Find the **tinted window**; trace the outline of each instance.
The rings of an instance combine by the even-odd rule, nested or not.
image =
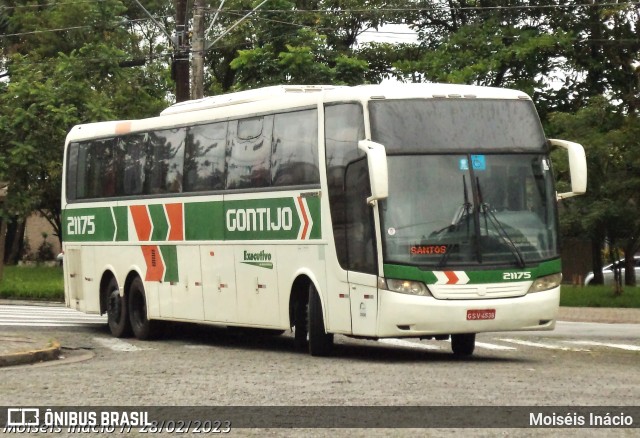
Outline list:
[[[77,158],[76,189],[76,195],[78,199],[89,198],[97,198],[105,196],[112,196],[115,192],[114,162],[113,139],[106,140],[96,140],[80,143],[77,150],[74,154]]]
[[[389,154],[398,153],[421,153],[439,151],[463,151],[502,150],[528,152],[546,152],[546,142],[538,116],[532,102],[523,100],[467,99],[436,99],[392,100],[371,101],[369,105],[371,120],[372,140],[383,144]]]
[[[375,272],[375,254],[372,214],[365,198],[370,195],[368,172],[364,153],[358,149],[358,141],[364,138],[364,123],[362,107],[357,104],[328,105],[325,109],[325,137],[328,185],[333,231],[338,258],[343,268],[364,272]]]
[[[70,143],[68,149],[67,165],[66,174],[66,196],[68,200],[73,200],[77,198],[77,185],[78,163],[78,159],[79,143]]]
[[[144,192],[148,194],[169,193],[181,193],[182,187],[183,163],[184,159],[186,128],[176,128],[174,129],[151,132],[148,138],[148,146],[146,166],[145,188]]]
[[[275,115],[273,131],[272,160],[272,180],[274,186],[281,186],[319,183],[317,140],[318,133],[317,128],[317,110],[307,110]]]
[[[224,190],[225,180],[225,163],[227,122],[191,127],[188,132],[186,146],[184,168],[184,191]]]
[[[143,193],[145,178],[145,169],[147,169],[146,140],[147,134],[135,134],[120,138],[118,144],[123,156],[122,193],[118,194],[129,195],[139,195]]]
[[[271,180],[270,162],[271,158],[271,139],[273,120],[273,116],[260,117],[230,122],[229,127],[230,149],[228,165],[227,188],[233,189],[269,187]]]

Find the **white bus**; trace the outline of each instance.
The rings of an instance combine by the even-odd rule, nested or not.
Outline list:
[[[173,105],[157,117],[141,120],[104,122],[75,126],[68,135],[65,148],[62,202],[66,306],[90,313],[107,314],[112,335],[154,338],[162,321],[180,321],[294,332],[294,345],[315,355],[331,354],[334,334],[363,338],[450,338],[454,355],[471,355],[479,332],[553,329],[559,306],[561,275],[556,200],[586,191],[586,164],[583,146],[570,142],[546,139],[531,99],[524,93],[507,89],[435,84],[344,86],[279,86],[212,97]],[[549,153],[553,145],[567,149],[571,173],[571,193],[556,194]]]

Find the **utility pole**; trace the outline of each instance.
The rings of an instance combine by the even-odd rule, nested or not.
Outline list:
[[[172,75],[176,85],[176,102],[181,102],[190,99],[190,77],[189,54],[190,50],[186,16],[187,0],[174,0],[174,4],[176,12],[176,49],[175,47],[172,69]]]
[[[205,18],[204,14],[205,0],[195,0],[194,4],[193,23],[192,52],[192,76],[193,84],[191,94],[191,99],[199,99],[204,97],[204,75],[205,29]]]

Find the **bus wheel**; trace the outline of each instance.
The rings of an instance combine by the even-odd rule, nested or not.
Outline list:
[[[107,287],[107,315],[108,325],[112,335],[118,338],[127,337],[131,335],[131,327],[129,319],[125,297],[121,297],[116,279],[112,278]]]
[[[333,334],[329,334],[325,332],[325,327],[323,317],[322,305],[317,290],[312,283],[309,290],[309,304],[308,308],[309,328],[309,352],[314,356],[326,356],[331,354],[333,349]]]
[[[139,277],[136,277],[131,284],[128,295],[129,297],[129,314],[131,325],[131,327],[136,338],[143,340],[152,339],[157,335],[157,321],[152,321],[147,318],[147,308],[146,299],[143,282]]]
[[[451,337],[451,342],[452,350],[454,355],[460,357],[470,356],[474,353],[476,333],[468,333],[466,334],[453,334]]]
[[[297,351],[307,351],[308,347],[308,299],[303,300],[299,297],[295,304],[294,314],[295,318],[294,331],[294,346]]]

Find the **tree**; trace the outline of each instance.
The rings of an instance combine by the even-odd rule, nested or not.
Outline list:
[[[165,105],[166,87],[151,68],[124,68],[121,63],[132,56],[127,51],[136,47],[137,36],[131,36],[126,27],[121,26],[118,15],[126,10],[119,1],[109,0],[102,2],[82,2],[78,4],[82,15],[67,2],[51,3],[36,7],[26,4],[14,7],[7,21],[10,36],[3,52],[8,80],[0,91],[0,180],[10,181],[7,197],[0,211],[4,223],[12,217],[25,217],[36,209],[40,210],[50,222],[60,239],[60,189],[62,181],[62,156],[65,137],[70,128],[76,124],[113,119],[137,118],[157,114]],[[54,29],[67,28],[66,38],[54,30],[34,32],[30,29]],[[87,26],[77,26],[79,21]]]
[[[562,113],[552,114],[551,121],[556,133],[580,142],[586,147],[589,180],[587,193],[569,203],[563,205],[563,228],[565,233],[587,234],[593,242],[593,269],[596,283],[602,283],[602,249],[606,239],[610,244],[610,252],[615,254],[617,246],[622,249],[626,260],[630,263],[625,270],[625,285],[635,285],[634,255],[640,246],[640,155],[638,151],[640,147],[640,123],[636,116],[630,116],[622,113],[602,97],[592,99],[590,105],[573,114]],[[567,171],[566,164],[556,159],[556,169],[561,176]]]

